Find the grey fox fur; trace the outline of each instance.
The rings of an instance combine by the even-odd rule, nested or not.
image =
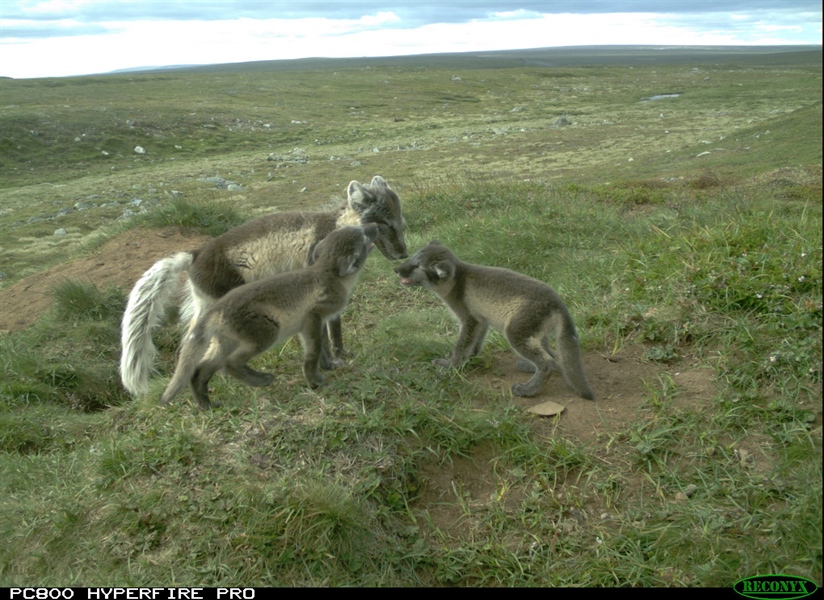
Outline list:
[[[199,406],[205,410],[212,407],[208,392],[209,379],[220,369],[251,386],[266,386],[273,382],[273,374],[253,370],[247,363],[250,359],[296,334],[300,335],[304,351],[304,375],[311,388],[317,388],[324,380],[320,370],[323,323],[339,315],[347,304],[357,279],[378,234],[378,226],[371,224],[362,227],[350,226],[335,230],[323,239],[313,251],[313,264],[308,267],[276,275],[232,289],[203,313],[186,336],[180,350],[176,369],[160,401],[165,406],[188,384]]]
[[[421,286],[435,293],[448,307],[461,324],[459,338],[449,359],[432,361],[437,365],[459,368],[480,351],[490,325],[502,333],[515,351],[525,360],[519,361],[518,368],[535,374],[526,382],[512,385],[512,393],[518,396],[533,396],[539,393],[551,372],[560,370],[571,388],[582,398],[593,400],[594,395],[583,371],[578,336],[572,319],[564,303],[554,290],[543,282],[507,269],[472,264],[461,261],[446,247],[436,241],[432,241],[395,269],[403,286]],[[551,351],[548,335],[554,333],[557,349]]]
[[[315,246],[335,229],[348,225],[376,224],[378,232],[375,244],[384,256],[391,260],[407,258],[407,250],[403,235],[405,226],[399,198],[383,177],[375,176],[368,186],[353,180],[347,187],[347,202],[335,210],[324,212],[286,212],[269,214],[234,228],[208,242],[197,250],[177,253],[154,264],[137,282],[130,294],[122,323],[122,350],[120,373],[124,387],[133,395],[146,394],[157,351],[152,340],[152,333],[163,321],[168,303],[180,294],[180,273],[185,272],[188,276],[181,308],[181,319],[191,327],[199,315],[230,290],[247,283],[306,266]],[[334,366],[330,354],[340,357],[344,355],[340,318],[334,318],[327,323],[333,347],[330,352],[325,334],[323,368]]]

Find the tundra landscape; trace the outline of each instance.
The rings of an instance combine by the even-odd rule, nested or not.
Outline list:
[[[43,79],[0,79],[0,482],[0,586],[730,586],[744,577],[773,573],[801,576],[822,586],[822,56],[820,47],[683,48],[601,47],[372,59],[309,59]],[[459,326],[437,296],[401,286],[392,261],[372,251],[342,319],[348,357],[317,389],[309,389],[301,371],[303,351],[295,338],[255,358],[252,367],[275,374],[272,385],[257,388],[216,374],[209,391],[222,407],[198,411],[188,390],[169,406],[158,406],[184,332],[173,311],[154,337],[159,353],[149,393],[132,399],[119,382],[120,323],[130,289],[148,268],[173,252],[191,250],[236,225],[273,211],[326,209],[344,200],[350,181],[366,182],[382,175],[401,198],[410,255],[437,238],[467,262],[509,268],[552,285],[574,318],[594,402],[577,396],[556,372],[535,398],[513,397],[510,387],[525,379],[504,336],[491,331],[481,353],[460,370],[433,366],[455,346]]]

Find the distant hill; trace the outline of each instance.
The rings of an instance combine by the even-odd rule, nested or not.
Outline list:
[[[139,72],[153,71],[177,69],[197,67],[202,65],[168,65],[166,66],[145,66],[120,69],[108,72],[111,74],[130,73]]]
[[[356,68],[380,65],[406,67],[446,67],[453,66],[463,68],[507,68],[528,66],[553,67],[596,65],[675,63],[736,58],[742,61],[757,60],[759,64],[783,64],[787,62],[822,64],[822,46],[576,46],[514,50],[413,55],[407,56],[333,58],[316,57],[284,60],[274,60],[204,65],[183,65],[151,66],[117,70],[111,73],[141,72],[163,70],[210,71],[235,71]]]

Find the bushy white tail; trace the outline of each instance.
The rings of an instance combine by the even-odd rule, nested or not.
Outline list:
[[[122,353],[120,365],[120,373],[122,382],[127,391],[136,396],[147,392],[149,388],[148,384],[157,351],[152,340],[152,333],[162,323],[166,310],[166,305],[179,290],[179,274],[191,266],[194,256],[188,252],[181,252],[155,263],[138,281],[130,293],[121,328]]]

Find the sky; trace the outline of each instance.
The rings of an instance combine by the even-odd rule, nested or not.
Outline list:
[[[822,13],[820,0],[328,0],[0,0],[0,76],[19,78],[56,77],[103,73],[139,67],[228,63],[318,57],[368,57],[592,45],[694,46],[699,45],[821,45]]]

